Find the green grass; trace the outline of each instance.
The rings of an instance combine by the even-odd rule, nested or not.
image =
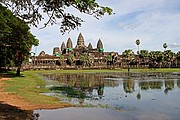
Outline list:
[[[180,72],[180,68],[159,68],[153,69],[155,68],[151,69],[130,69],[130,72]]]
[[[54,97],[46,96],[39,93],[51,91],[42,87],[45,86],[46,82],[35,72],[31,71],[26,71],[28,72],[22,72],[22,77],[13,77],[9,80],[2,81],[5,83],[4,87],[6,92],[8,92],[12,94],[14,94],[22,98],[24,101],[36,104],[60,104],[60,103],[57,98],[52,98]],[[62,104],[64,104],[63,102]]]
[[[109,72],[128,72],[128,70],[126,69],[112,69],[110,70],[106,69],[99,69],[95,70],[45,70],[33,71],[30,72],[34,73],[39,73],[37,74],[46,73],[94,73]],[[163,68],[159,69],[161,68],[158,68],[154,69],[130,69],[130,72],[180,72],[180,68]]]
[[[25,101],[37,104],[63,104],[65,103],[60,103],[58,99],[53,97],[47,96],[40,94],[41,93],[46,92],[50,92],[50,90],[43,87],[44,86],[47,84],[45,80],[44,81],[40,74],[49,73],[91,73],[110,72],[128,72],[127,69],[120,69],[116,70],[42,70],[36,71],[30,70],[32,71],[27,71],[21,72],[22,77],[17,77],[11,76],[13,77],[9,80],[2,81],[5,83],[4,87],[6,92],[11,92],[9,93],[17,95],[24,99]],[[130,72],[180,72],[180,68],[166,68],[164,69],[130,69]],[[12,75],[12,72],[11,73]]]

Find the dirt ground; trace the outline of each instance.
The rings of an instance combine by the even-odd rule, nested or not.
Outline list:
[[[3,89],[3,82],[1,81],[5,80],[9,80],[11,78],[0,78],[0,103],[2,103],[9,104],[9,105],[17,107],[22,110],[30,110],[45,109],[50,109],[61,108],[66,107],[68,106],[60,105],[54,105],[50,104],[52,105],[37,104],[29,103],[24,101],[19,97],[11,93],[4,92]]]

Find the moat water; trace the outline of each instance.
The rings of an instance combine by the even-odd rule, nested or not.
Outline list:
[[[73,104],[78,107],[49,110],[24,111],[13,113],[17,110],[9,110],[8,114],[5,109],[5,104],[3,107],[4,111],[0,109],[0,118],[8,118],[9,114],[12,120],[13,115],[15,120],[17,116],[18,117],[31,117],[31,119],[46,120],[180,120],[180,73],[116,73],[81,73],[76,74],[44,74],[43,77],[49,83],[45,87],[52,91],[49,93],[41,93],[43,94],[53,96],[59,98],[59,100]]]

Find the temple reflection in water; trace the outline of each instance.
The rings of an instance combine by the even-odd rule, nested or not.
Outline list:
[[[176,88],[180,88],[180,79],[178,79],[180,75],[180,74],[160,73],[132,73],[128,75],[127,73],[95,73],[97,74],[89,73],[81,73],[76,74],[46,74],[42,76],[44,76],[46,80],[52,80],[57,82],[53,85],[55,86],[50,89],[53,91],[64,91],[67,95],[69,97],[80,99],[81,103],[85,98],[97,99],[101,99],[104,95],[105,89],[103,88],[114,88],[118,87],[122,88],[120,92],[120,93],[129,94],[137,94],[137,99],[141,99],[143,96],[141,95],[141,91],[163,90],[165,95],[167,95],[169,91],[173,90],[176,86]],[[75,90],[71,92],[73,93],[66,93],[66,91],[70,91],[68,90]],[[75,95],[71,94],[75,93]]]

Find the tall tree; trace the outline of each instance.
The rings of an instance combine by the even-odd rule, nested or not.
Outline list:
[[[174,54],[171,50],[167,50],[163,52],[164,56],[164,61],[168,64],[169,68],[173,62],[175,58],[175,52]]]
[[[70,64],[68,65],[73,65],[73,64],[75,60],[75,58],[73,54],[69,53],[69,55],[67,59],[67,62]]]
[[[141,61],[145,63],[147,63],[147,59],[149,55],[149,54],[148,50],[140,50],[139,56],[141,60],[142,59]]]
[[[129,50],[125,50],[122,54],[123,58],[124,56],[126,60],[128,63],[128,73],[130,70],[129,66],[130,68],[130,63],[134,58],[134,52],[132,50],[128,49]]]
[[[126,59],[126,60],[131,61],[133,58],[134,60],[134,52],[132,50],[128,49],[129,50],[126,50],[122,53],[123,57],[127,58]]]
[[[91,66],[92,60],[91,56],[86,53],[82,53],[84,54],[80,55],[80,61],[82,64],[82,66]]]
[[[105,58],[105,62],[108,64],[106,65],[111,65],[113,60],[112,53],[108,54]]]
[[[0,23],[0,49],[1,47],[0,52],[4,54],[1,54],[0,59],[4,64],[2,65],[1,63],[0,67],[6,66],[7,66],[8,63],[12,63],[13,62],[17,68],[17,76],[20,76],[20,70],[22,62],[29,56],[29,52],[32,45],[38,45],[38,40],[31,34],[29,30],[30,30],[29,26],[26,23],[15,16],[8,10],[0,4],[0,21],[3,21],[1,22]]]
[[[68,8],[74,8],[74,9],[79,11],[79,12],[91,15],[98,19],[107,13],[108,15],[112,14],[112,9],[108,7],[102,6],[97,3],[96,0],[0,0],[0,4],[2,4],[6,6],[17,16],[31,24],[37,26],[38,23],[44,18],[45,18],[44,13],[49,18],[46,23],[44,23],[45,28],[48,24],[52,24],[61,23],[60,28],[61,32],[64,33],[68,31],[73,30],[81,26],[81,23],[84,21],[79,17],[77,17],[69,12],[66,12]]]
[[[158,64],[160,68],[161,67],[164,57],[164,56],[163,52],[159,51],[150,51],[149,54],[149,58],[151,62],[153,65],[153,67],[157,67]]]
[[[175,56],[176,56],[177,63],[180,64],[180,51],[178,51]]]
[[[138,47],[137,55],[138,53],[139,55],[139,50],[140,40],[138,38],[135,42]]]

